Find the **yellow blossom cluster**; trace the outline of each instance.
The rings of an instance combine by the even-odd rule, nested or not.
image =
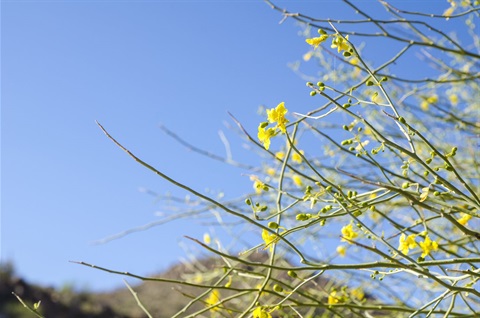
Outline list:
[[[339,54],[342,51],[348,51],[350,50],[350,46],[348,43],[348,38],[349,36],[344,37],[339,34],[337,34],[332,40],[331,48],[337,48]]]
[[[436,241],[432,241],[428,235],[426,235],[424,241],[419,243],[416,242],[415,239],[417,235],[413,234],[407,236],[403,233],[400,237],[399,241],[399,245],[398,249],[405,255],[407,255],[409,251],[419,246],[422,250],[421,258],[425,258],[428,254],[429,255],[431,251],[436,251],[438,248],[438,244]]]
[[[262,238],[265,244],[265,249],[268,248],[271,250],[269,251],[273,251],[274,244],[279,240],[278,235],[274,234],[270,234],[266,229],[263,229],[262,234]]]
[[[276,108],[268,109],[267,112],[267,122],[262,122],[258,127],[258,132],[257,136],[259,140],[264,146],[265,149],[268,150],[270,146],[270,139],[278,134],[278,130],[282,133],[286,134],[286,125],[289,121],[284,117],[288,111],[285,107],[284,102],[281,102]],[[273,123],[276,124],[275,127],[268,127],[268,125]]]
[[[472,217],[472,216],[468,214],[462,213],[462,217],[458,219],[458,223],[459,223],[464,226],[465,226]]]
[[[351,242],[350,241],[354,239],[358,236],[358,233],[356,232],[355,231],[352,224],[350,224],[345,226],[341,229],[342,237],[343,235],[342,241],[345,241],[351,244]]]
[[[220,301],[221,296],[219,291],[214,289],[210,294],[205,301],[206,306],[210,307],[216,304]],[[213,308],[209,310],[217,311],[220,309],[217,307],[213,307]]]
[[[257,307],[253,312],[253,318],[272,318],[271,314],[265,310],[261,307]]]

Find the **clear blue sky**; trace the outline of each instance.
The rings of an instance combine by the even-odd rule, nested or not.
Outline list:
[[[154,215],[163,206],[138,188],[147,188],[160,193],[182,193],[135,162],[109,141],[95,124],[96,119],[116,138],[137,155],[169,175],[201,191],[210,188],[233,197],[251,190],[251,183],[241,170],[217,163],[187,150],[161,132],[158,126],[162,123],[195,145],[220,154],[225,152],[217,133],[222,128],[230,139],[234,158],[250,160],[238,137],[224,128],[223,121],[231,121],[226,111],[232,112],[252,133],[262,118],[257,115],[258,105],[273,107],[283,100],[300,113],[313,109],[315,104],[302,80],[287,67],[287,63],[297,61],[308,49],[294,22],[289,20],[279,26],[281,15],[260,1],[2,1],[2,101],[2,139],[1,258],[3,262],[12,261],[19,273],[32,282],[58,286],[67,283],[98,290],[122,285],[121,278],[67,262],[77,260],[144,275],[163,269],[186,254],[179,245],[185,235],[200,237],[205,230],[195,221],[178,221],[102,245],[92,245],[91,242],[159,218]],[[284,1],[277,4],[315,16],[338,16],[340,6],[337,1]]]

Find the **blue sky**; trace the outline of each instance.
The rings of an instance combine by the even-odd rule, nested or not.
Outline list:
[[[163,124],[193,144],[222,155],[225,149],[217,133],[222,129],[230,140],[234,158],[254,162],[254,157],[241,147],[242,141],[236,134],[225,129],[224,121],[231,122],[227,112],[233,114],[253,133],[262,118],[256,113],[259,106],[273,107],[283,100],[301,113],[313,109],[315,102],[309,97],[305,82],[291,71],[286,64],[298,60],[309,49],[299,34],[300,28],[291,19],[280,25],[281,15],[259,1],[2,1],[2,169],[1,260],[13,262],[19,274],[33,282],[58,286],[69,283],[81,288],[106,289],[123,284],[120,277],[72,264],[71,259],[145,275],[165,268],[186,254],[178,242],[185,242],[183,235],[201,237],[206,230],[193,221],[179,221],[101,245],[91,245],[93,241],[159,219],[155,215],[161,205],[138,188],[146,188],[161,193],[169,192],[184,194],[136,163],[107,139],[95,124],[96,119],[118,140],[140,157],[165,173],[198,190],[212,189],[233,197],[251,190],[251,183],[240,169],[222,165],[187,150],[160,131],[159,124]],[[279,5],[325,18],[340,13],[338,3],[330,1],[309,2],[283,1]]]
[[[216,163],[186,150],[161,132],[158,126],[162,123],[194,144],[223,155],[224,149],[217,132],[222,128],[231,140],[234,158],[243,156],[239,138],[225,129],[222,121],[230,121],[227,111],[231,112],[249,128],[255,129],[260,118],[256,112],[261,103],[273,108],[280,101],[297,102],[303,90],[308,101],[305,84],[288,69],[287,63],[298,59],[307,50],[293,23],[278,24],[282,16],[260,1],[230,2],[188,2],[158,1],[154,2],[82,1],[2,2],[2,206],[1,251],[2,261],[13,261],[19,273],[34,282],[57,285],[68,283],[80,287],[102,289],[121,284],[121,278],[72,264],[68,260],[80,260],[103,266],[145,274],[164,268],[186,253],[178,245],[185,234],[200,237],[205,229],[198,229],[195,222],[177,222],[100,246],[89,243],[127,229],[153,221],[159,206],[152,197],[137,190],[144,187],[162,194],[176,189],[134,162],[108,140],[94,123],[96,119],[128,148],[166,173],[199,190],[208,188],[227,192],[232,196],[251,190],[251,183],[241,170]]]

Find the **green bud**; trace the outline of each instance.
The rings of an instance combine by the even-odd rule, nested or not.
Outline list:
[[[348,108],[352,105],[348,103],[342,105],[344,108]]]
[[[293,278],[294,278],[298,277],[297,273],[294,271],[290,270],[287,272],[288,276],[289,276]]]
[[[369,79],[366,83],[367,86],[373,86],[374,84],[374,82],[370,80]]]
[[[343,125],[342,127],[344,130],[349,131],[349,127],[347,125]]]
[[[403,188],[401,189],[406,189],[410,186],[409,182],[404,182],[401,187]]]
[[[304,213],[301,213],[296,215],[296,220],[301,221],[306,221],[310,218],[309,217],[308,215]]]
[[[267,228],[274,229],[272,230],[278,229],[279,226],[278,223],[274,222],[269,222],[267,226],[269,227]]]
[[[322,82],[317,82],[317,86],[319,87],[323,87],[326,85]]]
[[[252,203],[251,199],[249,198],[248,197],[245,201],[246,204],[250,206]]]
[[[428,158],[424,161],[428,164],[430,164],[432,162],[432,158]]]
[[[264,128],[268,126],[268,122],[262,122],[260,125],[261,128]]]
[[[350,57],[352,54],[350,52],[344,51],[343,54],[344,57]]]
[[[310,97],[311,95],[312,97],[316,95],[318,93],[315,91],[311,91],[310,93]]]
[[[314,83],[308,82],[306,82],[306,86],[312,86],[313,84]]]
[[[273,290],[276,292],[283,292],[283,289],[280,285],[276,284],[273,286]]]

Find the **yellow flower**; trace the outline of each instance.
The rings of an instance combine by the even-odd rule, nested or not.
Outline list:
[[[310,45],[311,45],[316,49],[320,44],[328,39],[328,35],[324,34],[318,37],[310,38],[306,39],[306,42]]]
[[[275,157],[280,160],[284,159],[285,155],[285,153],[281,151],[276,153],[275,152]]]
[[[258,134],[257,136],[260,142],[263,144],[265,149],[268,150],[270,145],[270,138],[274,136],[275,134],[275,130],[272,128],[266,128],[264,124],[265,123],[261,123],[258,128]]]
[[[398,249],[405,255],[407,255],[409,250],[414,248],[418,245],[417,244],[415,240],[416,235],[414,234],[407,236],[403,233],[401,234],[399,241],[399,245]]]
[[[266,311],[260,307],[257,307],[253,312],[253,318],[272,318],[272,316]]]
[[[295,176],[292,176],[292,179],[295,185],[299,186],[299,187],[303,185],[303,183],[301,177],[297,175],[293,175]]]
[[[337,291],[336,290],[332,290],[334,291],[331,291],[328,297],[328,304],[331,305],[332,305],[340,303],[344,303],[346,299],[345,300],[345,296],[339,295],[337,295]]]
[[[438,97],[437,95],[433,95],[427,98],[427,102],[431,104],[434,104],[438,102]]]
[[[211,243],[211,238],[209,234],[210,233],[204,233],[203,237],[204,243],[208,245],[209,244]]]
[[[455,7],[453,6],[447,9],[443,12],[443,16],[450,17],[453,13],[455,9]]]
[[[427,110],[429,109],[429,105],[434,104],[436,104],[438,101],[438,97],[437,95],[433,95],[423,100],[420,105],[421,109],[426,111]]]
[[[462,213],[462,217],[456,221],[462,225],[465,226],[472,217],[472,216],[468,214]]]
[[[273,251],[274,244],[279,240],[278,236],[275,234],[271,234],[265,229],[263,229],[262,234],[262,238],[265,244],[265,249],[269,247],[271,252],[272,251]]]
[[[437,242],[431,240],[428,235],[425,238],[424,242],[420,242],[419,244],[423,252],[421,256],[423,258],[425,258],[431,251],[435,251],[438,249],[438,245]]]
[[[365,294],[362,288],[360,287],[357,288],[352,290],[351,295],[352,293],[352,297],[353,296],[359,300],[360,300],[364,299],[365,295]]]
[[[306,53],[303,56],[303,60],[307,62],[308,61],[310,60],[313,55],[314,52],[312,51],[310,51]]]
[[[341,35],[337,34],[332,40],[332,43],[331,48],[337,48],[339,53],[343,50],[347,51],[351,48],[350,47],[347,41],[348,39],[348,34],[344,39]]]
[[[355,239],[358,235],[359,234],[355,232],[352,224],[350,224],[345,226],[341,229],[342,237],[343,235],[342,241],[345,241],[350,243],[348,244],[352,244],[348,241],[351,240]]]
[[[265,186],[264,183],[263,183],[257,179],[256,178],[253,185],[253,189],[254,188],[256,193],[259,194],[261,193]]]
[[[300,150],[300,154],[295,152],[292,156],[292,161],[293,161],[300,164],[303,160],[301,155],[305,154],[303,150]]]
[[[452,105],[454,105],[454,106],[458,104],[458,95],[454,94],[452,94],[448,96],[449,99]]]
[[[345,245],[341,245],[336,248],[337,253],[342,257],[345,257],[347,248]]]
[[[217,290],[213,290],[205,301],[207,306],[208,307],[212,306],[216,304],[220,301],[220,296],[221,298],[220,292]],[[209,310],[218,311],[219,309],[218,307],[214,307]]]
[[[276,172],[276,171],[275,169],[270,167],[271,168],[267,168],[266,173],[271,176],[274,176]]]
[[[274,108],[267,110],[267,117],[269,122],[272,123],[276,123],[276,128],[279,128],[282,133],[286,133],[286,128],[285,124],[289,122],[285,117],[285,115],[288,111],[285,107],[283,102],[279,103],[276,108]]]
[[[422,101],[420,105],[421,109],[425,111],[429,109],[429,103],[425,100],[423,101]]]

